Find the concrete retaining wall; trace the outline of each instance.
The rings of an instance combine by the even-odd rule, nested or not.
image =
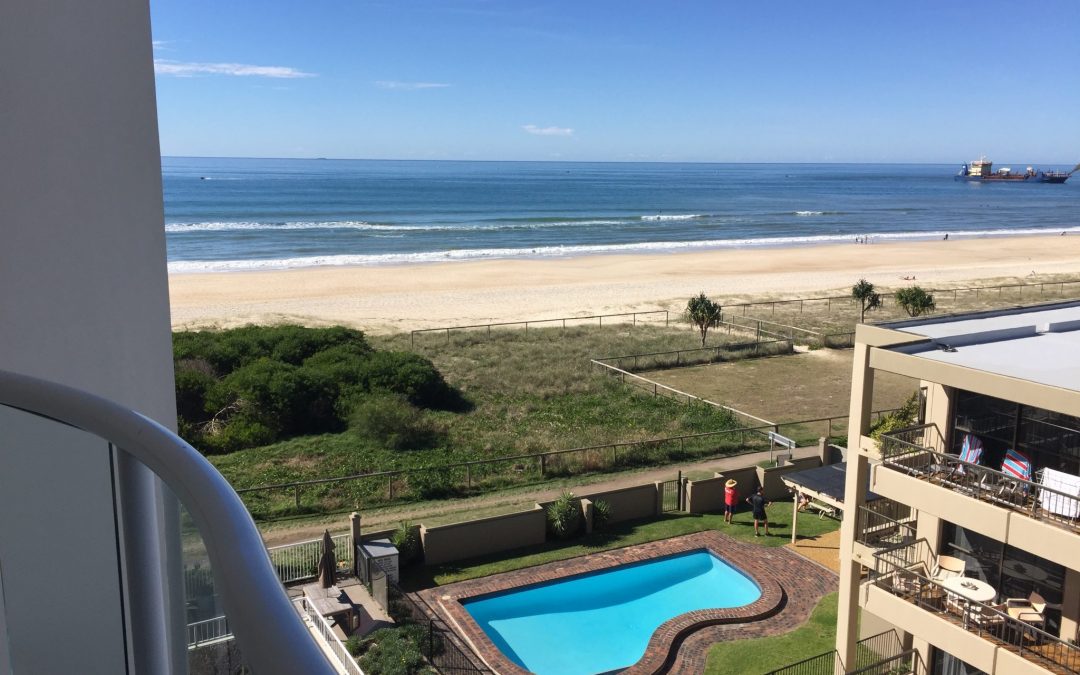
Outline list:
[[[783,466],[767,468],[756,467],[758,481],[764,489],[764,495],[767,500],[772,501],[789,497],[790,493],[787,487],[782,481],[782,477],[787,474],[821,466],[820,457],[812,456],[793,460]]]
[[[600,500],[608,502],[612,510],[612,516],[609,523],[616,523],[625,521],[656,517],[660,512],[658,506],[660,502],[656,483],[649,483],[605,492],[598,492],[580,495],[594,502]]]
[[[546,512],[538,505],[530,510],[442,526],[428,527],[421,525],[420,532],[426,564],[436,564],[480,556],[543,543],[546,538]]]
[[[689,513],[699,513],[722,512],[724,507],[724,488],[727,477],[717,474],[715,478],[689,481],[687,485],[686,508]]]
[[[758,467],[754,466],[743,467],[743,468],[727,470],[715,474],[717,478],[723,477],[725,479],[735,479],[738,483],[736,487],[737,493],[737,503],[745,507],[745,499],[751,495],[757,488],[760,483],[758,477]]]

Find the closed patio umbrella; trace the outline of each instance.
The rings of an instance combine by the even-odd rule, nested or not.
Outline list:
[[[336,581],[336,569],[337,565],[334,551],[335,545],[329,531],[325,529],[323,540],[323,551],[318,565],[320,586],[324,588],[329,588],[335,585]]]

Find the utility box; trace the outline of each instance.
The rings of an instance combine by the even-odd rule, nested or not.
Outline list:
[[[363,542],[360,548],[370,573],[376,568],[385,573],[389,580],[394,583],[399,583],[399,550],[386,538]]]

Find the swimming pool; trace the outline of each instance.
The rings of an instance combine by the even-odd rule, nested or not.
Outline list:
[[[681,614],[704,609],[740,607],[755,602],[763,593],[752,579],[708,550],[697,549],[674,555],[464,600],[464,608],[490,639],[512,662],[539,675],[591,675],[629,667],[642,657],[654,632],[665,622]]]

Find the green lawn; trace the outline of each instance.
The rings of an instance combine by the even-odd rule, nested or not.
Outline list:
[[[754,537],[752,520],[749,510],[736,514],[733,525],[726,525],[721,514],[694,514],[672,513],[655,520],[620,523],[605,530],[564,542],[548,542],[542,545],[490,556],[429,567],[417,566],[403,570],[402,585],[408,590],[437,586],[500,573],[606,550],[708,530],[716,530],[740,540],[750,541],[763,546],[782,546],[790,541],[790,502],[778,502],[771,508],[770,537]],[[804,518],[799,526],[799,538],[809,538],[838,529],[840,522],[829,519]]]
[[[783,635],[765,638],[716,643],[710,648],[705,672],[709,675],[753,675],[767,672],[834,649],[837,612],[837,593],[831,593],[822,598],[805,624],[792,632]]]

